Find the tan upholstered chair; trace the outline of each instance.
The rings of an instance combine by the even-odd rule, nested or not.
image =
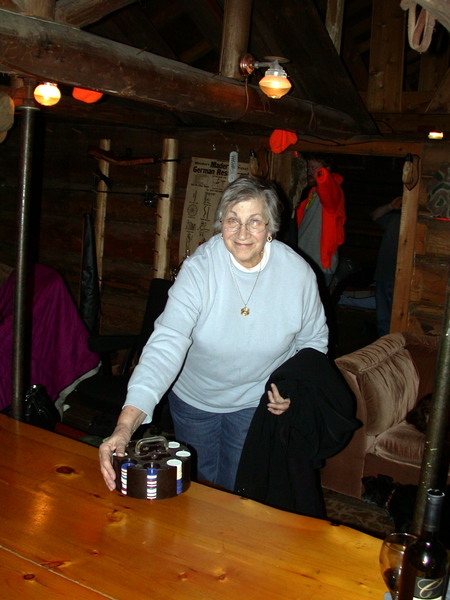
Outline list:
[[[357,404],[357,416],[363,424],[343,451],[328,460],[322,471],[322,487],[359,498],[363,491],[361,479],[365,476],[382,474],[392,476],[395,482],[418,484],[425,437],[418,429],[405,421],[406,415],[423,396],[432,392],[434,382],[439,338],[409,333],[395,333],[384,336],[368,346],[338,358],[336,364],[355,395]]]

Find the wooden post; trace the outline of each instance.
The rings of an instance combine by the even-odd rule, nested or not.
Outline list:
[[[326,27],[330,37],[338,53],[340,54],[342,33],[342,29],[344,9],[345,0],[328,0],[327,4],[326,19]]]
[[[284,152],[276,154],[271,152],[270,155],[270,164],[269,179],[276,181],[283,191],[288,199],[289,193],[291,177],[291,172],[292,152],[289,150]]]
[[[372,34],[370,42],[370,55],[369,78],[367,98],[369,112],[401,112],[402,105],[404,42],[406,22],[405,14],[397,3],[386,0],[379,0],[373,3],[372,12]]]
[[[169,264],[169,237],[171,229],[172,219],[172,199],[175,191],[176,181],[178,150],[178,140],[171,138],[165,138],[163,143],[162,162],[160,181],[159,192],[163,197],[159,197],[156,215],[156,232],[153,277],[164,278],[168,278]]]
[[[396,274],[390,330],[392,332],[402,332],[408,329],[409,298],[414,262],[414,250],[420,186],[418,184],[411,190],[404,186],[397,258]]]
[[[242,55],[246,53],[248,44],[251,21],[251,15],[253,0],[225,0],[222,39],[220,66],[219,73],[226,77],[238,79],[243,79],[239,69],[239,61]]]
[[[94,226],[95,232],[97,265],[100,290],[102,286],[103,271],[104,236],[107,202],[107,184],[101,179],[97,185],[97,189],[95,205],[95,221]],[[100,171],[105,177],[109,177],[109,163],[105,160],[101,159],[98,163],[98,167]],[[111,139],[100,139],[100,148],[103,150],[109,151],[111,146]]]

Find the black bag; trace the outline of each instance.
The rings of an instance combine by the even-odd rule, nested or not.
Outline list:
[[[43,385],[35,384],[30,387],[26,393],[24,407],[24,421],[29,424],[51,431],[53,431],[56,425],[60,420],[60,416],[58,411],[48,395]]]

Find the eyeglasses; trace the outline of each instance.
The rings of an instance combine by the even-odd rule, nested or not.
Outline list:
[[[225,230],[231,233],[235,233],[240,230],[243,225],[249,233],[254,234],[261,233],[267,228],[268,222],[266,223],[260,219],[256,218],[251,219],[245,223],[241,223],[237,218],[231,217],[220,221],[222,224]]]

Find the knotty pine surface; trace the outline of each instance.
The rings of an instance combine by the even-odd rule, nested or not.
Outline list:
[[[319,600],[345,600],[382,599],[384,588],[378,568],[380,540],[349,528],[279,510],[195,483],[181,496],[152,502],[130,498],[107,490],[100,475],[96,449],[83,443],[0,416],[0,430],[3,446],[0,462],[0,495],[2,499],[2,519],[0,523],[0,597],[10,598],[96,600],[101,597],[122,600],[170,600],[235,600],[240,597],[256,600]]]

